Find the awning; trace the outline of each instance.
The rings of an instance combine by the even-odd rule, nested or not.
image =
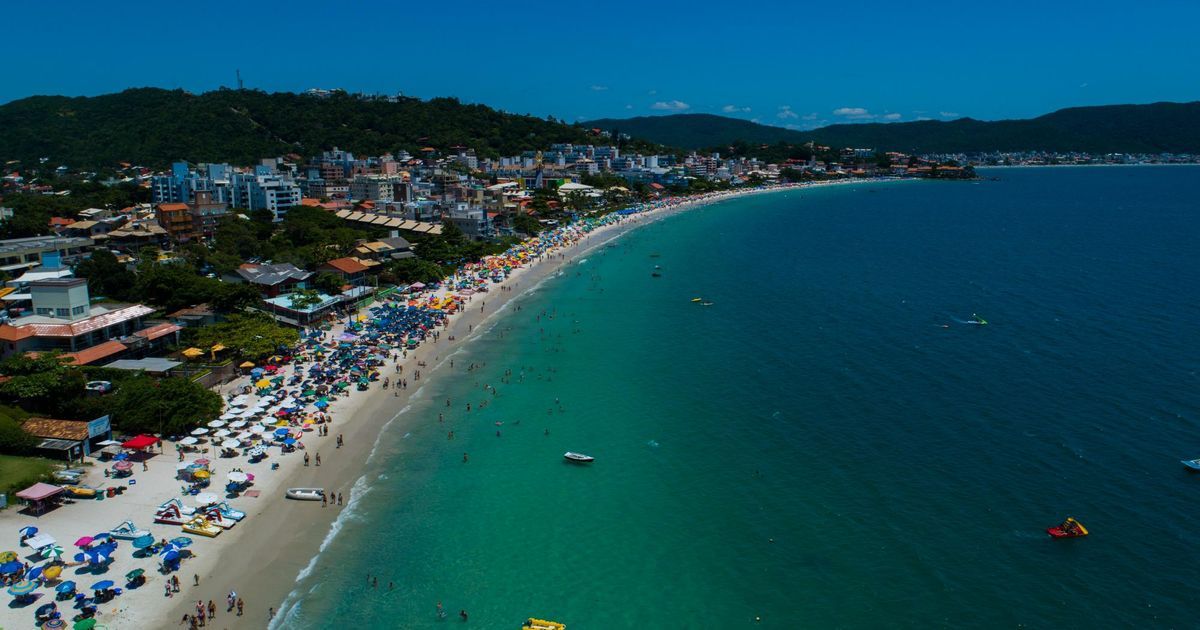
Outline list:
[[[139,435],[121,444],[123,448],[139,450],[152,446],[158,443],[158,438],[145,435]]]
[[[204,351],[198,348],[191,348],[185,349],[182,353],[185,357],[192,358],[196,358],[204,355]]]
[[[16,493],[16,497],[32,501],[39,501],[47,499],[63,492],[63,488],[53,485],[39,482],[30,487]]]

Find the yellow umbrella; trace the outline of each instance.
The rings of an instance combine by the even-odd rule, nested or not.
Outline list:
[[[5,551],[0,553],[0,563],[12,562],[18,559],[17,553],[13,551]]]
[[[191,348],[185,349],[182,353],[185,357],[192,358],[196,358],[203,355],[204,351],[198,348]]]
[[[248,361],[247,361],[243,363],[238,367],[245,369],[247,368],[251,368],[255,367],[255,363]]]
[[[210,475],[209,471],[201,469],[194,472],[193,475],[196,478],[201,479],[208,478]]]
[[[43,571],[43,575],[48,579],[53,580],[57,578],[61,575],[62,569],[62,565],[51,565],[46,567]]]
[[[223,345],[218,343],[214,345],[209,349],[213,352],[218,352],[226,349],[226,346]]]
[[[271,384],[269,380],[264,378],[259,381],[255,384],[256,388],[262,389],[269,388]]]

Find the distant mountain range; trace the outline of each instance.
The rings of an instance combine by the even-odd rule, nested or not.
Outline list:
[[[833,147],[851,147],[921,153],[1025,150],[1148,153],[1200,153],[1200,102],[1179,103],[1161,102],[1147,105],[1119,105],[1067,108],[1035,118],[1019,120],[983,121],[966,118],[949,121],[923,121],[892,123],[838,124],[806,131],[763,125],[744,120],[708,114],[684,114],[587,121],[584,126],[613,130],[652,142],[689,149],[716,148],[740,141],[752,144],[800,144],[811,141]]]
[[[74,167],[113,166],[121,161],[160,167],[180,159],[191,161],[227,161],[237,164],[252,164],[263,158],[294,153],[307,156],[335,146],[358,154],[374,155],[406,149],[416,155],[426,145],[444,153],[456,146],[471,147],[481,155],[509,155],[559,142],[586,143],[594,141],[581,128],[546,119],[502,112],[482,105],[464,104],[453,98],[417,99],[362,98],[338,92],[324,97],[297,94],[225,89],[200,94],[153,88],[140,88],[94,97],[35,96],[0,105],[0,161],[15,159],[32,166],[41,156]]]

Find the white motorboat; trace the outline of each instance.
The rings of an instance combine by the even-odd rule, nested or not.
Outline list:
[[[285,496],[290,499],[308,501],[319,501],[323,499],[325,495],[323,488],[288,488],[285,493]]]
[[[563,455],[566,460],[578,463],[590,463],[594,461],[594,457],[579,453],[571,452],[567,452]]]

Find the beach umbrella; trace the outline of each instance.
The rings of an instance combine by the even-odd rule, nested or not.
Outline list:
[[[61,574],[64,566],[57,564],[51,564],[53,565],[46,566],[43,571],[43,576],[48,580],[52,580],[57,579]]]
[[[90,536],[85,536],[80,538],[75,541],[74,545],[78,547],[85,547],[89,545],[93,542],[94,538]]]
[[[105,532],[101,532],[96,534],[92,537],[94,542],[111,539],[111,534]]]
[[[179,537],[171,539],[171,544],[175,546],[177,551],[183,548],[190,546],[194,542],[191,538],[185,537]]]
[[[44,558],[59,558],[64,554],[64,548],[56,544],[41,548],[40,555]]]
[[[129,455],[127,453],[121,452],[123,453],[118,453],[115,457],[114,455],[114,460],[119,461],[124,461],[129,459]]]
[[[288,429],[284,428],[278,428],[272,433],[277,437],[286,437],[289,433]]]
[[[201,506],[205,506],[217,503],[220,499],[215,494],[207,493],[195,495],[195,502]]]
[[[249,449],[247,453],[249,457],[260,457],[266,453],[261,447],[256,446]]]
[[[205,479],[210,477],[210,473],[206,470],[201,469],[197,470],[193,473],[193,477],[200,479]]]
[[[231,432],[227,429],[222,428],[214,432],[212,436],[219,438],[223,438],[231,435]]]
[[[114,469],[121,471],[130,470],[133,465],[131,462],[125,461],[121,461],[114,464]]]
[[[39,618],[47,617],[51,614],[56,611],[57,607],[53,602],[38,607],[35,611],[35,617],[41,619]]]
[[[221,443],[221,447],[233,449],[237,448],[241,446],[240,440],[236,439],[228,439]]]
[[[95,618],[86,618],[75,622],[71,630],[92,630],[96,627],[97,621]]]
[[[31,593],[37,588],[37,585],[28,580],[23,580],[15,584],[8,589],[8,593],[17,597],[22,597]]]
[[[283,444],[290,446],[295,444],[297,441],[296,439],[291,437],[287,437],[287,438],[283,440]]]
[[[91,590],[95,591],[106,590],[111,588],[114,586],[114,582],[110,580],[103,580],[95,583],[91,586]]]
[[[153,546],[155,542],[153,535],[145,535],[133,539],[132,546],[136,549],[144,549]]]
[[[76,587],[76,582],[68,580],[61,583],[55,587],[56,592],[62,593],[74,591]]]
[[[19,535],[23,537],[30,537],[35,535],[39,531],[37,527],[33,526],[25,526],[18,530]]]
[[[230,420],[234,419],[238,417],[240,412],[234,411],[230,411],[223,414],[219,417],[222,420]]]
[[[210,462],[210,460],[206,458],[199,458],[194,461],[194,463],[199,465],[202,466],[207,466]]]
[[[205,435],[210,432],[208,429],[201,427],[195,429],[190,432],[192,436],[201,436]]]
[[[141,568],[132,570],[125,575],[126,580],[131,582],[142,576],[145,572],[145,570]]]
[[[244,483],[249,480],[245,472],[235,471],[228,474],[228,478],[230,481],[239,484]]]
[[[230,428],[237,429],[244,427],[249,423],[243,420],[238,420],[233,422],[228,425]]]
[[[179,441],[179,444],[190,446],[196,444],[200,441],[194,437],[186,437]]]
[[[5,563],[14,561],[18,559],[18,554],[13,551],[5,551],[0,554],[0,563]]]
[[[255,383],[255,387],[259,389],[265,389],[270,387],[271,383],[270,381],[264,378],[265,379],[261,379]]]
[[[207,423],[207,426],[211,428],[218,428],[223,427],[227,424],[223,421],[218,419],[219,420],[213,420]]]
[[[37,580],[42,574],[44,570],[44,568],[40,566],[37,566],[30,569],[24,576],[26,580],[33,581]]]
[[[67,626],[65,621],[60,618],[54,618],[44,622],[42,626],[42,630],[65,630]]]

